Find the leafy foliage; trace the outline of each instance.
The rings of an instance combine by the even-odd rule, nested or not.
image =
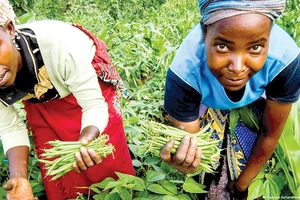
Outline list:
[[[286,4],[286,8],[284,13],[283,14],[277,21],[278,24],[285,28],[285,29],[294,39],[299,46],[300,42],[300,34],[299,36],[300,28],[300,18],[299,14],[300,6],[300,0],[288,0]]]

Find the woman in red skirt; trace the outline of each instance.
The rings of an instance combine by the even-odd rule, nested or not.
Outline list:
[[[14,23],[15,16],[12,9],[7,0],[0,0],[1,9],[8,12],[1,12],[0,23],[1,48],[0,61],[0,134],[6,154],[9,160],[10,178],[6,186],[8,200],[13,190],[17,190],[13,184],[18,180],[27,179],[28,139],[26,126],[14,110],[13,103],[20,100],[24,103],[29,127],[32,131],[35,147],[39,158],[46,148],[52,148],[46,143],[53,140],[70,141],[80,141],[86,145],[103,133],[109,135],[109,143],[113,144],[115,149],[113,159],[112,155],[102,158],[92,150],[83,149],[75,154],[77,162],[73,164],[73,171],[69,172],[57,180],[51,181],[51,176],[45,176],[44,164],[40,164],[47,199],[54,200],[76,198],[79,193],[87,194],[89,189],[80,189],[80,187],[89,186],[94,183],[100,182],[107,177],[117,178],[115,172],[119,172],[134,175],[134,171],[124,132],[122,116],[117,90],[126,95],[122,80],[109,59],[104,42],[98,39],[89,31],[78,25],[49,20],[45,21],[38,21],[16,27]],[[32,195],[31,189],[25,189],[26,193]],[[20,187],[28,187],[30,183],[26,184]]]

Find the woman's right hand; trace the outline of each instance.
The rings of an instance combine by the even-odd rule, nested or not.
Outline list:
[[[174,145],[174,141],[170,141],[164,146],[160,152],[160,156],[167,164],[176,169],[184,173],[194,173],[198,171],[201,158],[201,149],[197,147],[197,142],[196,137],[192,137],[188,135],[187,135],[185,136],[184,136],[175,154],[172,154],[171,151]]]
[[[72,168],[76,173],[80,173],[82,171],[86,170],[91,167],[92,167],[96,164],[100,164],[102,162],[102,158],[97,154],[95,150],[91,149],[87,149],[86,147],[81,147],[79,152],[75,153],[76,162],[74,162]],[[80,135],[79,141],[85,146],[91,142],[95,139],[100,135],[99,129],[97,127],[93,126],[86,126],[82,131]]]
[[[11,178],[3,187],[7,192],[7,200],[36,200],[38,199],[34,197],[32,191],[29,181],[25,178],[21,177],[13,177],[15,178]]]

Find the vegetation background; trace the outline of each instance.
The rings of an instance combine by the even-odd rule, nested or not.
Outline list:
[[[166,123],[162,107],[165,74],[175,54],[176,50],[186,35],[201,20],[196,0],[107,0],[103,1],[93,0],[11,0],[17,14],[20,18],[20,23],[44,19],[53,19],[77,23],[90,30],[107,44],[107,49],[115,66],[120,73],[131,94],[129,99],[122,99],[123,115],[128,144],[132,154],[132,160],[136,170],[137,177],[132,177],[122,174],[118,174],[120,179],[116,181],[109,178],[102,182],[91,187],[95,194],[86,196],[79,194],[77,199],[134,199],[138,200],[147,199],[161,199],[168,200],[185,199],[197,199],[197,194],[204,192],[204,187],[196,181],[195,177],[184,175],[170,168],[158,158],[149,154],[145,154],[143,150],[144,132],[141,128],[141,124],[146,124],[150,120]],[[282,139],[274,155],[261,173],[249,188],[249,199],[260,197],[266,199],[283,196],[295,199],[300,199],[300,173],[296,166],[300,161],[300,135],[299,131],[300,117],[300,106],[295,104],[293,112],[285,131],[287,136]],[[300,0],[288,0],[285,13],[276,21],[300,44],[300,15]],[[29,178],[35,194],[41,199],[45,199],[44,190],[34,149],[32,148],[29,163]],[[8,162],[1,148],[0,153],[0,181],[1,185],[8,180]],[[20,114],[26,122],[24,111],[21,104],[15,104]],[[5,191],[0,187],[0,199],[5,199]]]

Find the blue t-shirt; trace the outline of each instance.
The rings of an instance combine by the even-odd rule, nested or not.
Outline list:
[[[271,31],[268,54],[264,66],[248,81],[246,85],[241,91],[237,92],[240,97],[238,101],[234,101],[229,98],[224,88],[214,76],[209,69],[206,62],[205,45],[200,25],[199,23],[188,35],[184,40],[179,49],[167,73],[165,92],[165,100],[164,105],[165,109],[174,119],[185,122],[196,120],[199,116],[199,108],[201,104],[217,109],[226,110],[241,107],[249,104],[257,100],[265,92],[268,99],[283,103],[293,103],[298,100],[300,91],[300,64],[299,48],[292,38],[281,28],[278,25],[274,24]]]

